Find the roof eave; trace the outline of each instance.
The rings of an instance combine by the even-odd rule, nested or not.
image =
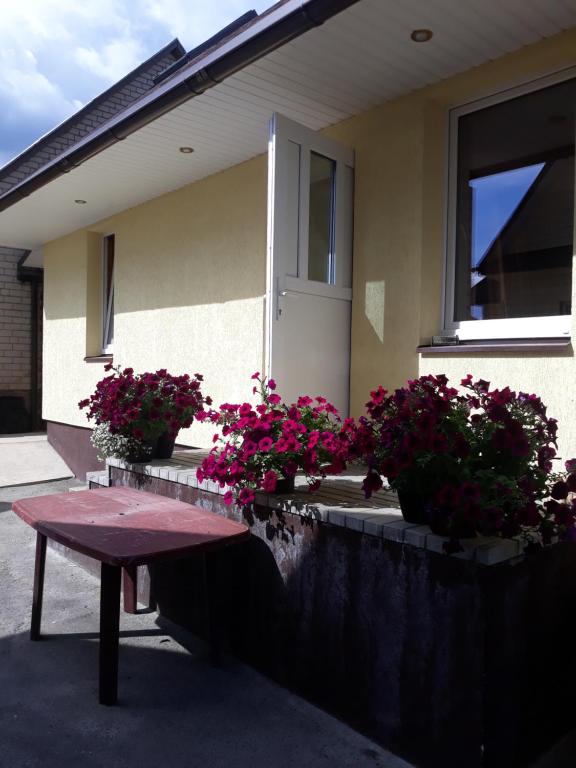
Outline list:
[[[256,20],[254,24],[234,38],[226,40],[218,47],[184,68],[171,79],[116,116],[51,162],[0,197],[0,212],[8,209],[24,198],[103,151],[184,102],[201,94],[263,56],[289,42],[355,4],[359,0],[289,0],[286,4]]]

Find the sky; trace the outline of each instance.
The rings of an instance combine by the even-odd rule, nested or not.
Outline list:
[[[471,264],[472,268],[476,267],[512,216],[543,169],[545,164],[540,163],[482,177],[470,182],[473,192],[472,229],[472,245]]]
[[[202,42],[239,16],[251,9],[261,12],[273,4],[274,0],[0,0],[0,167],[45,133],[76,111],[174,38],[178,37],[187,50]]]

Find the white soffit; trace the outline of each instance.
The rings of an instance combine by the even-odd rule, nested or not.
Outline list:
[[[363,0],[322,25],[263,58],[202,95],[194,98],[0,213],[0,244],[16,247],[34,248],[59,236],[254,157],[267,151],[267,123],[274,110],[313,129],[324,128],[390,99],[465,70],[576,25],[576,0],[409,0]],[[417,44],[409,40],[412,29],[431,28],[435,34],[430,42]],[[193,154],[179,153],[180,146],[193,146]],[[87,200],[85,206],[74,203],[76,199]]]

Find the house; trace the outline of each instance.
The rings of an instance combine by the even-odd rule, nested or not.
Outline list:
[[[498,385],[538,392],[560,424],[562,456],[576,453],[573,333],[574,145],[576,91],[576,3],[554,0],[520,4],[506,0],[437,0],[424,4],[386,0],[283,0],[261,15],[248,14],[203,46],[177,59],[144,94],[0,193],[0,243],[42,254],[44,274],[43,413],[50,438],[79,475],[92,465],[86,420],[76,404],[93,390],[108,360],[140,370],[200,371],[216,403],[246,399],[254,370],[273,374],[286,397],[322,393],[351,415],[361,414],[369,390],[379,384],[391,389],[424,372],[444,372],[456,382],[470,371]],[[211,432],[199,425],[180,434],[181,444],[209,445]]]

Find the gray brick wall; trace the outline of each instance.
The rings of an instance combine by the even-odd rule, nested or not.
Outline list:
[[[30,386],[31,305],[31,288],[29,283],[20,282],[17,277],[17,265],[23,251],[0,246],[0,389],[1,393],[28,391]]]
[[[154,78],[174,63],[175,59],[171,52],[166,52],[152,57],[143,69],[136,70],[121,83],[113,86],[105,94],[89,104],[44,139],[39,146],[32,148],[24,154],[16,165],[10,164],[4,172],[0,169],[0,197],[30,176],[99,126],[136,101],[152,88]]]

